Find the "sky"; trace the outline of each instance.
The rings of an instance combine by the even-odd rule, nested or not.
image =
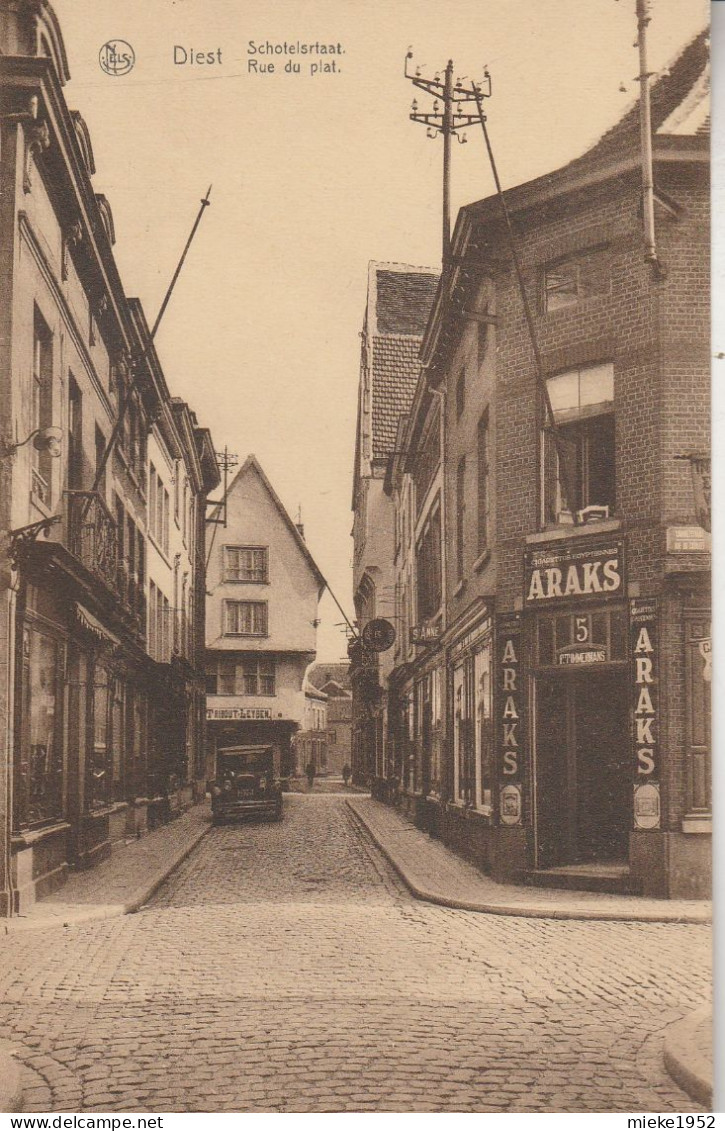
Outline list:
[[[425,98],[402,75],[407,50],[430,77],[453,58],[455,75],[477,79],[488,65],[493,93],[486,105],[489,130],[504,189],[558,167],[584,150],[626,111],[638,94],[635,0],[466,0],[450,5],[431,0],[210,0],[54,0],[69,60],[68,105],[80,111],[91,132],[96,168],[94,189],[107,195],[114,217],[117,258],[126,293],[140,298],[153,322],[208,184],[213,183],[211,199],[157,337],[158,352],[172,393],[187,399],[219,450],[256,455],[293,519],[300,509],[310,550],[351,620],[351,496],[361,329],[370,259],[440,268],[442,142],[408,119],[413,96],[424,110]],[[708,0],[650,0],[649,65],[657,73],[708,20]],[[467,145],[453,145],[452,211],[494,192],[480,131],[469,130]],[[345,657],[345,640],[339,611],[327,595],[322,602],[317,655],[326,661]],[[101,45],[120,38],[132,45],[136,63],[126,75],[106,75],[98,64]],[[250,42],[341,44],[344,53],[323,55],[250,54]],[[310,63],[335,63],[335,71],[311,71]],[[285,72],[285,62],[300,62],[300,73]],[[198,52],[216,61],[190,63]]]

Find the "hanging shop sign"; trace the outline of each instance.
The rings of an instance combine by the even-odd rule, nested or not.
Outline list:
[[[252,720],[256,721],[265,720],[270,720],[273,716],[270,708],[237,707],[235,708],[207,708],[207,720],[225,720],[223,721]]]
[[[698,641],[698,651],[703,661],[703,670],[702,675],[705,682],[710,683],[712,679],[712,642],[710,637]]]
[[[415,645],[425,645],[439,642],[441,637],[440,625],[435,624],[424,624],[410,627],[410,642]]]
[[[498,625],[496,655],[497,663],[497,701],[496,705],[497,725],[497,744],[500,788],[499,797],[499,818],[503,825],[520,825],[523,819],[523,807],[522,802],[525,749],[524,690],[521,658],[522,654],[521,626],[518,617],[499,617]]]
[[[525,552],[525,600],[528,605],[540,606],[593,596],[613,597],[624,593],[624,548],[622,539],[610,539],[585,546],[574,545],[530,549]]]
[[[632,716],[632,736],[634,759],[634,823],[636,828],[651,829],[660,828],[659,765],[659,689],[658,670],[659,656],[657,600],[652,598],[630,600],[630,644],[633,705]]]
[[[387,620],[380,617],[367,622],[361,633],[363,644],[375,652],[387,651],[395,641],[396,633],[393,624]]]

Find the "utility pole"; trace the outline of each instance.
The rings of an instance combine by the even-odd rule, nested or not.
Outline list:
[[[223,509],[223,517],[206,517],[206,523],[227,527],[227,508],[228,478],[229,470],[237,466],[240,457],[235,453],[230,453],[226,444],[223,452],[215,452],[223,475],[223,494],[221,500],[207,500],[205,506]]]
[[[448,60],[442,81],[438,71],[431,80],[422,74],[420,66],[416,66],[415,71],[409,70],[409,61],[414,58],[410,49],[405,58],[404,75],[415,86],[434,98],[432,111],[420,111],[416,99],[412,103],[410,119],[426,126],[427,136],[434,139],[440,133],[443,137],[442,236],[442,261],[444,268],[449,259],[451,227],[450,181],[451,171],[451,140],[454,135],[462,145],[467,141],[466,135],[459,132],[462,128],[478,122],[478,114],[467,113],[465,104],[476,101],[473,91],[463,87],[461,78],[453,79],[453,60]],[[484,74],[485,91],[482,85],[478,88],[482,97],[490,97],[490,78],[486,70]],[[442,100],[442,107],[437,100]]]
[[[140,355],[131,359],[132,368],[138,368],[148,355],[153,347],[154,339],[189,250],[205,210],[210,205],[209,196],[212,188],[210,184],[205,197],[200,200],[200,208],[169,286],[147,341]],[[81,525],[90,507],[93,495],[97,492],[108,462],[122,431],[124,418],[130,399],[130,388],[121,389],[117,419],[108,443],[97,466],[92,491],[84,503],[81,513]]]

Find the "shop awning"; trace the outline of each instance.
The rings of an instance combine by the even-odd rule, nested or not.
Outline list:
[[[74,609],[77,621],[82,627],[88,631],[99,640],[105,643],[120,645],[122,641],[109,630],[92,614],[83,606],[79,603],[75,603]]]

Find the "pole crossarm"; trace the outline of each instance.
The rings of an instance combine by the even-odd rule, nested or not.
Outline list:
[[[408,65],[414,54],[409,48],[404,63],[404,76],[416,87],[435,99],[432,110],[419,110],[417,100],[413,101],[409,117],[413,121],[426,127],[428,137],[434,138],[439,133],[443,138],[442,245],[442,261],[444,268],[449,261],[450,249],[451,215],[450,194],[451,138],[455,135],[461,145],[467,141],[465,134],[461,135],[459,131],[477,122],[477,114],[461,112],[470,104],[476,104],[479,97],[489,97],[491,93],[491,80],[486,68],[482,82],[465,85],[462,78],[453,79],[453,60],[447,62],[442,80],[438,71],[432,79],[422,74],[419,66],[412,72]],[[439,98],[442,102],[442,110],[439,106]]]

